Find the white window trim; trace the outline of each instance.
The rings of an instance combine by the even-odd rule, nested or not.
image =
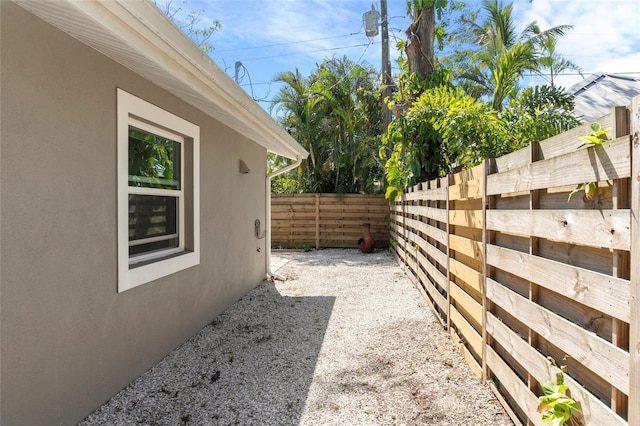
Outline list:
[[[117,89],[117,159],[118,227],[118,292],[122,292],[146,283],[199,264],[200,260],[200,196],[199,144],[200,130],[198,126],[122,90]],[[132,267],[129,255],[129,218],[128,214],[130,189],[128,185],[128,149],[129,125],[143,126],[145,121],[169,130],[164,136],[176,137],[173,133],[181,137],[183,144],[186,138],[192,145],[193,161],[191,170],[182,169],[184,179],[181,186],[181,192],[189,181],[193,182],[193,207],[191,205],[193,230],[185,230],[184,205],[184,196],[180,196],[179,221],[180,248],[162,251],[162,257],[178,254],[172,257],[159,259],[155,262],[140,266]],[[185,251],[185,232],[189,233],[193,246],[191,251]],[[158,254],[153,254],[146,259],[158,258]],[[185,161],[185,152],[184,148],[181,162]],[[159,129],[154,128],[153,132],[157,134]],[[193,173],[188,180],[187,173]],[[151,130],[148,126],[142,130]],[[141,260],[144,255],[135,259]]]

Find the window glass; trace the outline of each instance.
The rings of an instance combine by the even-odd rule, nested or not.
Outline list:
[[[164,249],[179,247],[178,222],[178,197],[162,196],[129,194],[129,256]]]
[[[181,186],[180,160],[181,156],[181,144],[177,142],[129,125],[128,163],[129,175],[129,186],[164,189],[180,190]]]

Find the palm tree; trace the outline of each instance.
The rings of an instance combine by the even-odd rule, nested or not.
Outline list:
[[[284,114],[280,119],[281,123],[301,145],[305,147],[309,153],[310,163],[306,161],[306,181],[303,189],[314,192],[319,190],[318,173],[317,148],[316,119],[317,121],[316,106],[322,99],[313,93],[310,83],[301,74],[297,67],[295,72],[284,72],[275,77],[274,81],[285,83],[274,98],[271,108],[271,112],[278,109],[284,110]]]
[[[503,5],[502,0],[483,0],[483,9],[488,16],[483,23],[470,23],[477,43],[480,48],[471,56],[471,67],[461,76],[471,82],[471,93],[477,97],[484,96],[489,96],[494,109],[500,111],[507,99],[516,97],[519,91],[518,83],[524,71],[536,72],[540,69],[541,45],[542,41],[550,39],[554,40],[563,35],[573,27],[566,25],[560,25],[544,31],[540,29],[535,21],[528,24],[522,32],[518,33],[512,16],[513,4]]]
[[[541,53],[541,55],[538,60],[539,65],[538,73],[548,81],[550,86],[555,88],[555,77],[562,73],[564,71],[575,71],[580,72],[581,68],[571,61],[561,56],[556,50],[557,42],[557,38],[553,37],[547,37],[539,40],[539,46]]]
[[[283,112],[280,121],[290,132],[310,153],[310,159],[302,162],[306,175],[306,180],[299,188],[306,192],[331,192],[344,193],[369,192],[382,189],[375,187],[374,182],[383,180],[383,166],[377,155],[380,141],[381,123],[380,101],[376,83],[377,74],[373,68],[353,62],[346,57],[323,60],[311,77],[304,78],[299,71],[282,73],[276,77],[276,81],[284,83],[274,100],[273,108]]]
[[[332,142],[327,152],[333,174],[333,192],[358,192],[366,188],[367,173],[361,173],[362,162],[367,156],[375,157],[376,149],[367,149],[363,144],[369,130],[374,130],[376,136],[380,134],[379,128],[373,129],[366,127],[370,120],[363,111],[369,103],[374,102],[373,95],[376,91],[375,83],[376,73],[372,67],[355,63],[344,56],[327,59],[319,66],[317,71],[314,75],[314,90],[324,98],[323,106],[324,128],[327,132],[327,136]]]

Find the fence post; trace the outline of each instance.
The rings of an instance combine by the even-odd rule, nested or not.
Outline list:
[[[320,238],[319,234],[320,218],[319,210],[320,200],[320,194],[316,192],[315,197],[315,246],[316,250],[320,248]]]
[[[640,95],[632,99],[631,110],[631,151],[632,163],[631,186],[631,263],[630,290],[631,294],[630,301],[630,335],[629,402],[628,425],[640,425],[640,263],[638,259],[640,252]]]
[[[446,207],[446,223],[445,227],[447,236],[446,239],[446,244],[445,248],[447,257],[446,264],[446,272],[447,288],[449,289],[447,292],[447,300],[446,323],[446,329],[449,330],[451,325],[450,320],[450,308],[451,304],[450,287],[451,278],[450,269],[450,241],[449,237],[451,232],[450,227],[450,220],[449,216],[450,210],[449,189],[450,175],[448,174],[447,176],[440,178],[440,186],[445,188],[446,194],[445,209]]]
[[[612,118],[612,136],[614,140],[629,135],[630,125],[629,121],[628,106],[623,107],[614,107],[611,114]],[[617,179],[613,181],[612,192],[613,210],[630,209],[629,179]],[[623,250],[613,250],[612,276],[629,280],[630,258],[630,252]],[[612,344],[625,350],[629,350],[629,329],[625,321],[612,318]],[[628,411],[628,398],[626,393],[612,386],[611,399],[611,407],[614,412],[623,417],[627,415]]]
[[[489,198],[487,194],[487,180],[490,170],[490,159],[484,159],[483,164],[482,191],[481,195],[482,199],[482,218],[483,216],[482,243],[483,254],[482,263],[482,363],[481,367],[482,371],[482,379],[487,380],[486,349],[488,342],[486,323],[487,323],[487,303],[486,282],[488,275],[487,252],[487,247],[490,242],[487,227],[487,211],[489,208]]]

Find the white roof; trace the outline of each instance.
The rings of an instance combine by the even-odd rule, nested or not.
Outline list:
[[[575,96],[575,106],[574,111],[577,116],[582,116],[585,122],[590,122],[610,113],[612,108],[618,106],[626,106],[630,105],[632,99],[640,93],[640,78],[626,75],[618,75],[603,73],[596,73],[569,88],[567,91]]]
[[[17,4],[87,45],[135,72],[272,152],[292,159],[308,157],[308,152],[297,142],[204,53],[152,4],[148,1],[115,0],[101,1],[58,0],[54,1],[30,0],[14,0]]]

